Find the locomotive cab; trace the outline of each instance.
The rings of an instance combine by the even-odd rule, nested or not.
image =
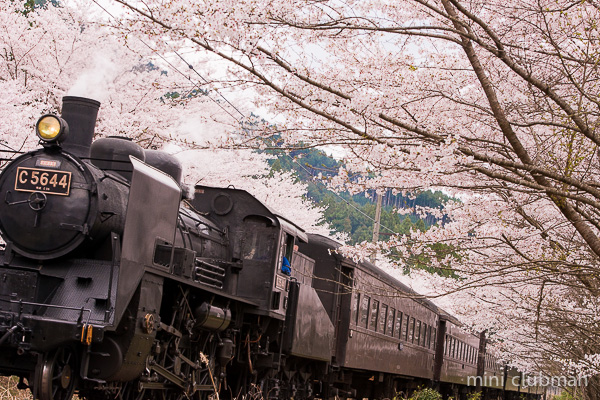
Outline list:
[[[192,202],[195,209],[205,214],[219,226],[226,227],[231,245],[232,259],[239,263],[239,270],[236,284],[228,287],[229,293],[255,302],[258,306],[253,312],[269,316],[280,320],[284,320],[287,307],[290,275],[284,264],[290,267],[294,264],[294,253],[298,242],[308,240],[302,229],[276,214],[255,198],[245,191],[231,188],[216,188],[198,185],[195,189],[195,196]]]

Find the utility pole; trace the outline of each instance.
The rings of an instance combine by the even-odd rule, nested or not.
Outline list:
[[[375,244],[379,241],[380,223],[382,203],[382,195],[376,193],[377,202],[376,207],[375,219],[373,231],[373,237],[372,242]],[[376,253],[370,256],[371,263],[375,263],[376,259]]]

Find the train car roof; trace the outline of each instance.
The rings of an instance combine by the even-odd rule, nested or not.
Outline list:
[[[337,253],[333,253],[332,256],[349,261],[361,267],[376,276],[383,281],[414,297],[414,300],[424,305],[437,313],[440,317],[453,323],[458,326],[462,326],[462,323],[455,317],[443,310],[430,300],[421,296],[421,295],[408,286],[368,261],[363,261],[358,263]],[[342,244],[334,240],[322,235],[308,233],[308,242],[318,244],[336,249],[343,245]]]

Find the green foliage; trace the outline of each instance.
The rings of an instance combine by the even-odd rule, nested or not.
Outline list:
[[[467,400],[481,400],[482,398],[482,392],[480,391],[475,391],[477,392],[472,392],[467,394]]]
[[[433,389],[429,388],[421,388],[423,389],[419,389],[412,393],[412,394],[409,398],[409,400],[442,400],[442,396],[440,393]]]
[[[348,233],[350,245],[372,240],[376,207],[374,203],[375,191],[352,196],[347,193],[334,193],[314,177],[319,174],[325,178],[335,176],[343,164],[319,150],[310,148],[291,151],[287,153],[279,149],[265,151],[275,157],[270,161],[271,173],[282,171],[292,171],[299,181],[307,185],[307,197],[324,208],[324,218],[334,231]],[[395,209],[422,207],[440,208],[450,198],[440,192],[422,192],[412,196],[395,194],[389,189],[382,197],[380,240],[385,240],[394,233],[405,235],[411,231],[424,231],[441,221],[430,215],[420,218],[415,215],[400,215]],[[408,259],[401,259],[399,254],[390,254],[391,258],[404,265],[406,274],[412,269],[424,269],[443,276],[453,276],[453,272],[449,269],[432,268],[431,257],[436,257],[440,262],[449,254],[457,257],[452,247],[441,243],[429,245],[427,249],[430,255],[422,255]],[[275,135],[269,140],[271,148],[277,148],[281,139]]]
[[[560,395],[555,396],[551,399],[554,400],[583,400],[583,396],[580,391],[574,395],[574,394],[566,390],[563,390]]]
[[[35,7],[35,1],[33,0],[26,0],[24,7],[23,13],[26,15],[33,11]]]
[[[24,6],[22,13],[26,15],[33,11],[37,8],[46,8],[49,4],[53,6],[53,7],[57,7],[60,6],[60,2],[57,0],[26,0]],[[15,0],[10,0],[13,1]]]
[[[457,277],[454,271],[448,266],[444,266],[443,262],[445,257],[449,255],[458,260],[460,259],[460,255],[455,250],[455,248],[443,243],[435,243],[424,246],[433,255],[427,255],[422,253],[404,260],[402,260],[403,272],[407,274],[414,269],[419,269],[434,273],[444,277]],[[443,265],[440,267],[433,267],[432,258],[434,258]],[[389,258],[396,260],[400,259],[393,251]]]
[[[314,201],[325,207],[324,217],[330,223],[332,227],[338,231],[349,233],[352,245],[358,243],[365,241],[371,241],[373,233],[373,221],[375,216],[376,206],[372,203],[367,203],[361,206],[352,200],[346,200],[343,195],[341,198],[330,192],[326,193],[319,199],[313,198]],[[425,221],[418,219],[413,216],[403,216],[395,212],[391,209],[382,209],[381,216],[381,231],[380,235],[383,240],[393,232],[401,234],[408,234],[411,229],[424,231],[430,226]]]
[[[168,100],[183,99],[191,99],[197,97],[204,96],[208,95],[209,91],[201,88],[191,90],[183,95],[176,91],[171,91],[164,94],[163,98]],[[143,68],[147,68],[149,70],[158,69],[149,63],[147,66],[143,66]],[[160,74],[167,74],[164,71]]]
[[[316,203],[326,208],[325,218],[336,231],[349,233],[353,244],[372,240],[373,220],[375,215],[374,192],[368,195],[362,194],[352,196],[346,193],[335,194],[326,188],[322,183],[315,180],[315,176],[319,174],[326,178],[335,176],[343,164],[317,149],[303,149],[292,151],[286,154],[283,150],[272,150],[266,151],[276,157],[270,161],[272,171],[293,171],[299,180],[307,185],[307,196]],[[392,194],[390,191],[384,195],[381,219],[382,231],[381,229],[382,240],[393,232],[405,234],[411,229],[424,231],[437,222],[434,218],[420,219],[413,215],[407,216],[400,216],[394,209],[418,206],[429,207],[438,207],[449,198],[439,192],[424,192],[412,197]],[[277,137],[273,137],[272,142],[277,144]]]

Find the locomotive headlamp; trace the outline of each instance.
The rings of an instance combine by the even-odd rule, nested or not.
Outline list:
[[[60,139],[65,137],[68,133],[68,127],[67,123],[63,119],[58,117],[54,115],[49,114],[41,117],[36,124],[36,134],[43,142],[50,143],[58,142]]]

